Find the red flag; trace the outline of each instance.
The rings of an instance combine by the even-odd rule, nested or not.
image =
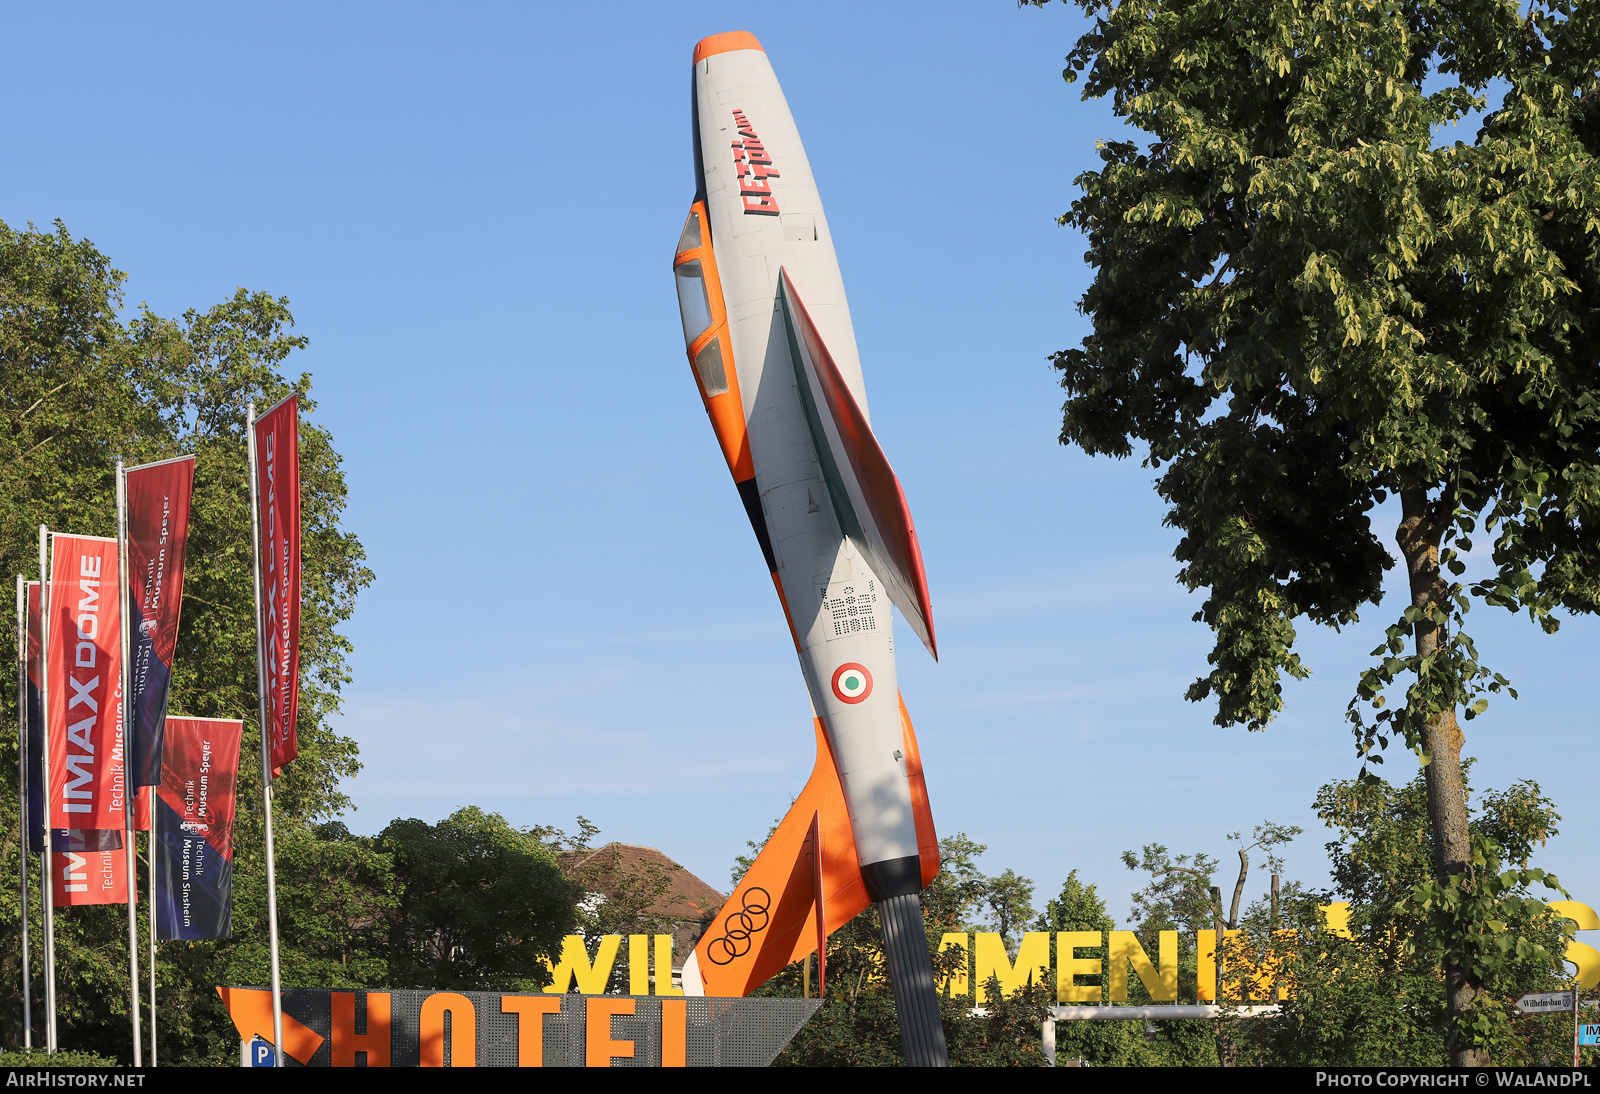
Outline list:
[[[125,852],[119,849],[110,851],[57,851],[53,853],[52,886],[56,906],[126,904],[129,900]]]
[[[46,651],[48,699],[47,735],[50,760],[50,820],[55,827],[123,831],[128,777],[122,735],[121,652],[121,613],[116,540],[56,533],[53,537]]]
[[[182,596],[194,464],[194,456],[186,456],[126,470],[126,498],[130,628],[130,695],[133,729],[131,750],[135,786],[157,785],[161,782],[164,731]]]
[[[267,727],[274,770],[295,758],[298,752],[296,736],[301,600],[301,512],[297,398],[291,395],[253,422],[259,503],[261,558],[257,560],[261,585],[260,615],[264,632]]]
[[[169,718],[168,749],[157,805],[157,842],[155,902],[158,936],[165,939],[223,939],[231,937],[231,902],[236,785],[243,722],[236,720],[193,718],[174,715]]]
[[[27,776],[28,790],[29,846],[31,853],[44,854],[44,798],[42,768],[44,744],[44,723],[41,704],[42,652],[41,608],[38,582],[27,582],[27,609],[28,631],[26,671],[27,680],[28,770]],[[78,852],[121,850],[123,834],[121,830],[56,827],[51,837],[53,850]]]

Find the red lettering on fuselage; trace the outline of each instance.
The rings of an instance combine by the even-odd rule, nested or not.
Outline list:
[[[780,173],[772,169],[773,161],[744,113],[734,109],[733,116],[740,139],[731,143],[734,166],[739,180],[743,210],[746,215],[779,216],[779,205],[768,179],[781,177]]]

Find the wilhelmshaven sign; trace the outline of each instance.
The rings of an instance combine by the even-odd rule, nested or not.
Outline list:
[[[1557,991],[1555,992],[1533,993],[1522,996],[1514,1004],[1515,1009],[1525,1015],[1565,1012],[1573,1009],[1573,991]]]

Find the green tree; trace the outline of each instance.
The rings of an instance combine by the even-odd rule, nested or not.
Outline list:
[[[31,1051],[0,1051],[0,1068],[89,1068],[96,1067],[119,1068],[124,1066],[120,1061],[88,1052],[59,1051],[51,1054],[37,1048]]]
[[[1447,1057],[1451,1025],[1440,989],[1452,925],[1430,907],[1432,870],[1426,780],[1422,774],[1401,788],[1373,779],[1331,783],[1319,791],[1316,811],[1336,836],[1327,846],[1336,891],[1297,894],[1282,909],[1289,935],[1272,935],[1266,914],[1247,917],[1245,949],[1276,956],[1288,995],[1278,1016],[1226,1023],[1246,1061],[1289,1066],[1436,1066]],[[1508,1003],[1527,992],[1559,989],[1570,984],[1559,959],[1570,929],[1527,891],[1527,879],[1543,876],[1527,866],[1534,847],[1556,833],[1557,813],[1535,784],[1521,781],[1506,791],[1483,794],[1468,818],[1478,882],[1471,897],[1486,903],[1477,918],[1498,928],[1481,936],[1473,972],[1482,993],[1473,1013],[1474,1035],[1485,1062],[1506,1065],[1561,1060],[1571,1047],[1571,1018],[1513,1018]],[[1336,898],[1350,903],[1348,933],[1334,932],[1323,921],[1319,906]]]
[[[1201,853],[1172,857],[1165,845],[1148,844],[1137,857],[1132,851],[1124,852],[1121,860],[1128,869],[1150,873],[1151,882],[1132,896],[1133,909],[1143,922],[1161,922],[1170,925],[1161,929],[1180,929],[1190,932],[1216,928],[1219,923],[1226,929],[1237,929],[1240,924],[1240,908],[1250,871],[1249,852],[1262,849],[1269,870],[1276,877],[1284,863],[1274,850],[1304,832],[1297,826],[1278,825],[1268,820],[1254,829],[1247,844],[1240,832],[1231,833],[1225,838],[1238,845],[1239,868],[1226,914],[1219,889],[1210,885],[1219,862]]]
[[[393,858],[397,903],[388,934],[389,973],[394,985],[465,990],[542,990],[550,967],[559,959],[563,937],[574,928],[580,889],[564,875],[547,846],[533,834],[516,829],[498,815],[467,806],[433,826],[416,819],[394,820],[376,839],[376,850]]]
[[[372,838],[352,835],[341,822],[276,824],[275,843],[282,980],[284,985],[359,988],[386,986],[390,976],[387,925],[397,905],[392,859],[374,850]],[[158,983],[160,1063],[233,1067],[237,1061],[237,1032],[214,991],[217,985],[264,986],[270,982],[265,872],[259,869],[235,873],[231,940],[216,942],[161,942]],[[112,1045],[126,1056],[126,1025],[109,1027]]]
[[[1146,845],[1138,856],[1126,851],[1121,858],[1128,869],[1148,873],[1151,880],[1132,895],[1130,902],[1136,929],[1147,952],[1154,952],[1161,931],[1176,930],[1179,944],[1178,997],[1198,998],[1200,984],[1197,933],[1201,931],[1237,930],[1259,903],[1241,915],[1240,905],[1249,878],[1249,853],[1260,848],[1275,879],[1284,864],[1274,849],[1290,841],[1303,830],[1267,821],[1253,829],[1248,842],[1237,832],[1226,837],[1237,844],[1239,863],[1230,905],[1224,906],[1221,888],[1211,885],[1220,863],[1203,853],[1172,855],[1163,844]],[[1164,1062],[1174,1066],[1213,1065],[1234,1066],[1238,1061],[1236,1048],[1228,1030],[1214,1023],[1190,1022],[1158,1022],[1151,1037]],[[1240,983],[1226,972],[1254,966],[1259,957],[1244,946],[1223,949],[1223,998],[1239,996],[1237,987],[1230,996],[1228,985]],[[1142,999],[1148,995],[1141,985],[1130,985],[1131,994]],[[1278,922],[1269,896],[1269,920]],[[1298,886],[1291,883],[1287,895],[1298,896]]]
[[[1091,1066],[1153,1066],[1159,1062],[1146,1039],[1143,1023],[1135,1021],[1060,1021],[1056,1027],[1056,1055],[1058,1063],[1070,1059],[1078,1059]],[[1033,929],[1055,933],[1069,931],[1107,932],[1116,929],[1116,922],[1109,914],[1094,885],[1083,885],[1075,870],[1069,874],[1057,896],[1048,900]],[[1099,987],[1103,996],[1104,976],[1073,976],[1073,985]],[[1074,955],[1081,958],[1106,957],[1102,947],[1076,947]],[[1058,962],[1064,956],[1058,948],[1055,955]]]
[[[1462,624],[1472,598],[1529,615],[1553,632],[1556,608],[1592,613],[1600,596],[1600,322],[1600,6],[1578,0],[1501,0],[1252,0],[1220,6],[1173,0],[1077,0],[1094,24],[1069,53],[1066,80],[1086,76],[1084,97],[1112,96],[1116,113],[1150,139],[1101,142],[1102,169],[1079,176],[1082,195],[1060,220],[1087,233],[1094,280],[1079,304],[1094,324],[1082,346],[1054,356],[1066,394],[1061,441],[1122,458],[1141,445],[1180,540],[1181,582],[1208,593],[1198,616],[1216,632],[1211,671],[1188,690],[1191,700],[1216,699],[1218,724],[1262,728],[1282,708],[1281,675],[1308,675],[1294,647],[1297,618],[1341,628],[1379,598],[1390,559],[1373,526],[1374,510],[1392,496],[1400,502],[1396,542],[1406,565],[1410,596],[1349,706],[1361,754],[1375,762],[1392,735],[1421,756],[1427,781],[1435,907],[1479,907],[1461,776],[1459,710],[1470,720],[1506,682],[1482,666]],[[1443,948],[1453,1063],[1480,1062],[1485,1048],[1472,1014],[1481,987],[1470,950],[1479,924],[1460,920]],[[1441,129],[1486,107],[1491,86],[1501,98],[1471,144],[1437,142]],[[1480,525],[1492,542],[1492,576],[1462,584],[1463,559]],[[1404,697],[1383,710],[1400,680]]]
[[[359,769],[354,742],[335,733],[329,724],[348,676],[348,642],[335,628],[350,616],[358,590],[372,579],[359,541],[340,526],[346,493],[338,455],[327,432],[316,425],[308,375],[291,381],[280,370],[305,339],[294,334],[287,300],[240,289],[231,299],[172,321],[140,307],[126,323],[120,317],[124,276],[87,240],[74,239],[59,222],[51,232],[0,226],[0,561],[6,574],[37,574],[37,526],[103,536],[114,532],[114,467],[195,452],[197,459],[185,596],[173,681],[173,712],[245,719],[236,834],[234,940],[163,944],[160,977],[163,1058],[226,1059],[231,1025],[213,990],[215,984],[267,982],[259,752],[244,433],[246,403],[266,404],[292,392],[300,393],[305,599],[302,623],[301,755],[276,783],[281,903],[288,910],[302,884],[312,895],[335,891],[385,867],[346,841],[320,837],[312,826],[349,806],[339,781]],[[128,1060],[126,924],[121,907],[64,909],[57,922],[62,1044]],[[0,1040],[20,1045],[20,916],[16,889],[0,892]],[[337,940],[289,911],[299,926],[284,929],[285,970],[332,969]],[[0,780],[0,869],[14,877],[19,863],[17,785]],[[0,718],[17,725],[15,689],[0,689]],[[16,735],[0,735],[0,762],[15,770]],[[33,905],[35,984],[40,982],[37,901]],[[347,948],[337,967],[369,968]]]
[[[1014,955],[1021,940],[1021,935],[1035,915],[1032,905],[1034,886],[1032,881],[1017,874],[1009,866],[999,875],[988,879],[984,887],[982,906],[988,926],[1001,935],[1009,953]]]

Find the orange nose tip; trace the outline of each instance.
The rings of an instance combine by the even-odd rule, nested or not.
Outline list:
[[[739,50],[754,50],[764,52],[763,47],[753,34],[745,31],[734,31],[709,36],[701,40],[695,48],[693,62],[697,63],[706,57],[716,54]]]

